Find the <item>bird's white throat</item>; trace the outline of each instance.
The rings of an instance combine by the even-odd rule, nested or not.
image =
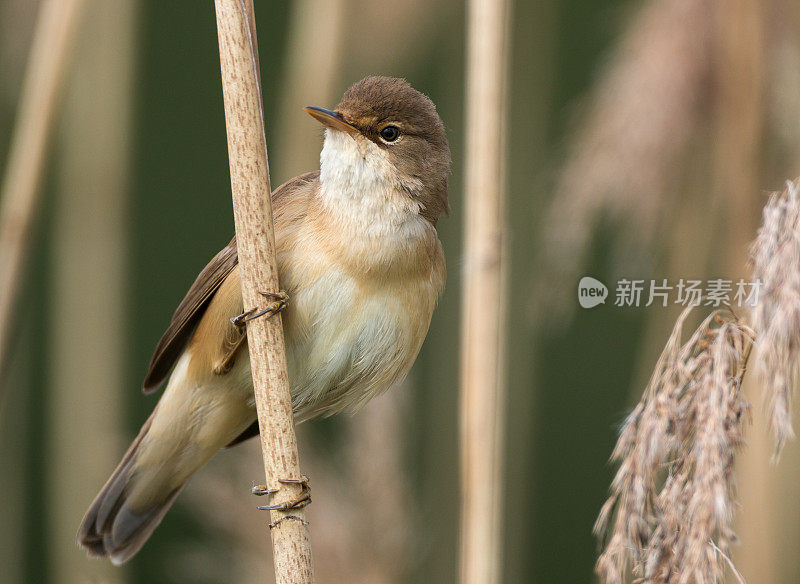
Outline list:
[[[391,162],[386,152],[373,142],[363,137],[355,138],[343,132],[327,129],[320,157],[321,198],[328,211],[337,215],[344,225],[352,226],[355,232],[378,236],[393,234],[407,236],[424,228],[425,221],[419,213],[422,205],[404,190],[399,172]]]

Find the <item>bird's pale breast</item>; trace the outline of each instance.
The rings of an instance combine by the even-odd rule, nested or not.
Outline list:
[[[435,304],[444,282],[444,268],[441,247],[433,229],[411,247],[396,247],[399,257],[387,262],[385,257],[370,265],[369,260],[355,256],[381,257],[381,250],[369,250],[350,243],[344,252],[331,235],[309,230],[308,237],[298,236],[298,245],[285,252],[279,260],[282,284],[292,298],[284,317],[289,373],[295,410],[299,419],[332,413],[359,405],[390,386],[408,372],[426,335]],[[383,246],[379,240],[372,245]]]

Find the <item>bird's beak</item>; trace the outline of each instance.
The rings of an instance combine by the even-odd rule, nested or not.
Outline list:
[[[309,106],[304,109],[307,113],[327,127],[334,130],[345,132],[352,135],[360,134],[358,129],[345,121],[342,115],[338,112],[314,106]]]

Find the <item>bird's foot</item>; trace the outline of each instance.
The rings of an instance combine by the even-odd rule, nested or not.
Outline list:
[[[284,291],[276,292],[260,292],[260,294],[266,298],[269,298],[275,301],[278,305],[275,311],[276,313],[281,311],[287,306],[289,298],[288,294]]]
[[[305,475],[298,479],[277,479],[280,484],[297,484],[301,486],[301,492],[295,497],[289,500],[279,504],[266,506],[258,506],[258,510],[279,511],[287,511],[293,509],[299,509],[304,507],[311,503],[309,480]],[[257,485],[252,488],[252,494],[260,496],[267,495],[271,495],[279,491],[279,488],[269,488],[265,485]]]
[[[276,293],[272,292],[259,292],[263,296],[274,301],[265,309],[260,311],[256,308],[249,309],[237,316],[230,319],[233,325],[242,330],[247,323],[259,317],[266,316],[270,317],[283,311],[287,305],[289,297],[284,291]]]

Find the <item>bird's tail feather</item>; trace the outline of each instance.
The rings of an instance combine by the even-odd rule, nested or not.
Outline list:
[[[118,466],[92,503],[83,520],[78,533],[78,544],[86,549],[90,556],[99,557],[108,556],[114,564],[118,565],[127,561],[142,547],[174,501],[180,490],[176,489],[163,500],[154,503],[149,509],[133,511],[128,505],[126,489],[131,477],[131,472],[139,446],[150,427],[156,413],[155,411],[145,423]]]

